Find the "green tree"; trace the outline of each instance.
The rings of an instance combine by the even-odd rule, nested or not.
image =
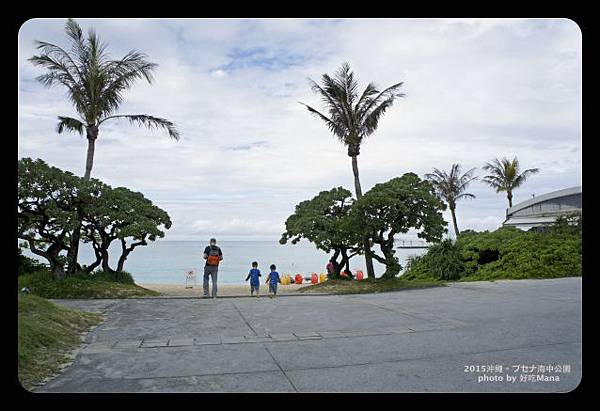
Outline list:
[[[77,217],[76,206],[78,191],[78,178],[72,174],[50,166],[40,159],[34,161],[30,158],[25,158],[18,161],[18,173],[17,238],[26,241],[31,252],[48,260],[51,272],[55,278],[63,278],[65,274],[65,262],[59,253],[69,250],[70,234],[77,225]]]
[[[137,81],[143,79],[149,83],[153,81],[152,73],[158,65],[148,61],[146,55],[133,49],[119,60],[110,59],[106,51],[106,44],[102,43],[92,28],[85,39],[81,28],[75,20],[69,18],[64,28],[71,44],[68,50],[56,45],[42,41],[35,41],[40,54],[28,59],[34,65],[45,69],[46,73],[36,77],[44,86],[51,87],[57,85],[66,87],[68,96],[79,118],[60,116],[57,128],[58,133],[65,131],[78,132],[81,136],[85,132],[88,144],[84,178],[89,179],[93,165],[95,143],[99,135],[100,126],[108,120],[127,119],[130,123],[151,128],[164,128],[173,139],[179,139],[179,133],[172,122],[163,118],[145,114],[115,114],[124,100],[124,93]],[[80,235],[79,227],[76,227],[72,235],[69,254],[70,267],[69,271],[73,272],[77,259]]]
[[[312,90],[320,96],[328,113],[324,114],[314,108],[303,103],[311,113],[323,120],[332,133],[347,147],[347,154],[351,157],[356,197],[360,199],[362,195],[357,159],[363,140],[376,131],[381,117],[392,105],[396,98],[405,96],[398,92],[403,83],[397,83],[381,91],[371,82],[360,95],[358,91],[358,84],[348,63],[344,63],[332,78],[327,74],[322,74],[322,85],[309,79]],[[363,240],[363,246],[365,250],[365,258],[368,277],[373,278],[375,276],[372,262],[372,255],[367,236]]]
[[[486,163],[482,168],[491,174],[484,176],[482,180],[498,192],[506,192],[509,205],[509,208],[512,207],[513,191],[520,186],[533,174],[539,172],[538,168],[527,169],[522,172],[520,170],[520,166],[517,157],[516,157],[511,161],[504,157],[502,160],[496,159],[491,162]]]
[[[394,243],[395,234],[406,233],[412,228],[418,231],[417,236],[431,242],[440,241],[446,230],[442,213],[447,207],[436,194],[432,185],[429,181],[420,179],[415,173],[407,173],[402,176],[392,179],[388,182],[377,184],[362,197],[355,202],[349,214],[352,223],[357,229],[364,224],[373,242],[379,245],[382,255],[372,253],[375,259],[386,266],[386,270],[381,278],[391,278],[397,275],[402,268],[395,254]]]
[[[167,213],[155,205],[141,193],[132,191],[124,187],[113,188],[96,180],[93,186],[89,185],[90,189],[87,195],[94,195],[94,200],[84,210],[84,217],[82,221],[82,229],[84,242],[91,243],[97,260],[85,268],[89,273],[101,264],[104,272],[122,272],[127,258],[134,249],[139,246],[146,246],[148,242],[164,237],[164,229],[169,229],[172,224]],[[118,259],[116,270],[111,268],[109,264],[109,248],[113,241],[119,241],[121,245],[121,254]]]
[[[55,278],[63,278],[65,274],[65,258],[59,254],[64,251],[68,253],[71,241],[69,236],[75,226],[83,226],[83,242],[91,242],[96,256],[96,261],[85,269],[90,272],[102,263],[105,271],[122,272],[126,259],[136,247],[146,245],[151,241],[164,237],[164,229],[169,229],[172,224],[167,213],[155,205],[141,193],[132,191],[123,187],[113,188],[96,179],[85,179],[48,165],[44,161],[25,158],[18,162],[18,205],[17,210],[18,224],[17,233],[19,239],[26,241],[31,251],[49,261],[51,270]],[[108,264],[108,251],[111,241],[120,241],[122,250],[115,271]]]
[[[36,272],[37,271],[47,269],[47,266],[41,263],[37,260],[23,255],[21,250],[28,247],[28,243],[20,243],[17,248],[17,271],[18,275]]]
[[[294,214],[288,217],[285,223],[286,231],[281,235],[280,244],[286,244],[290,239],[292,244],[295,244],[304,238],[316,245],[317,248],[329,254],[333,250],[332,258],[336,263],[337,268],[334,277],[339,276],[341,268],[349,269],[349,259],[361,252],[362,248],[360,231],[353,230],[349,224],[347,217],[354,201],[351,192],[339,186],[328,191],[323,191],[313,198],[302,202],[296,205]]]
[[[447,203],[451,213],[455,233],[457,238],[460,234],[455,213],[456,207],[456,202],[461,199],[465,198],[474,199],[475,195],[466,192],[467,187],[472,181],[478,178],[473,176],[475,168],[469,170],[461,175],[461,168],[459,164],[453,164],[449,174],[445,171],[434,168],[434,172],[424,175],[433,185],[438,195]]]
[[[129,255],[136,247],[148,245],[148,241],[154,241],[158,238],[164,238],[164,229],[168,229],[173,225],[167,212],[156,206],[141,193],[132,191],[123,187],[119,187],[115,189],[121,196],[124,202],[122,209],[125,210],[129,207],[129,218],[121,224],[118,234],[118,239],[121,244],[121,254],[118,260],[116,271],[122,272],[126,260]],[[128,246],[128,238],[131,240]]]

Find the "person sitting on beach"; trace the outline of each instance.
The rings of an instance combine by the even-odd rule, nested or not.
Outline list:
[[[269,284],[269,290],[270,294],[269,297],[272,298],[277,294],[277,287],[278,283],[281,283],[281,280],[279,274],[276,270],[276,267],[273,263],[270,267],[271,271],[267,277],[266,282],[266,284]]]
[[[331,278],[333,278],[334,277],[338,267],[337,268],[337,263],[335,259],[333,258],[332,257],[326,267],[327,273],[327,275]]]
[[[259,277],[261,277],[261,275],[260,270],[256,267],[258,267],[258,262],[254,261],[253,263],[252,261],[252,268],[249,272],[248,276],[246,277],[245,281],[248,281],[250,278],[250,283],[251,295],[254,295],[255,290],[256,292],[256,296],[259,297]]]

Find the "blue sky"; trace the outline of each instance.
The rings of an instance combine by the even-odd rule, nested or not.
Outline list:
[[[342,145],[298,101],[321,107],[319,98],[311,92],[307,78],[318,80],[322,73],[332,73],[346,60],[354,70],[363,89],[370,80],[382,88],[403,80],[406,97],[398,101],[382,118],[378,131],[365,142],[358,161],[363,189],[410,171],[422,176],[434,167],[448,169],[456,161],[465,169],[476,167],[480,176],[484,162],[500,156],[518,157],[523,167],[542,170],[515,193],[515,203],[537,194],[581,184],[581,33],[575,22],[565,19],[458,20],[454,19],[320,20],[286,19],[77,19],[85,31],[94,26],[115,59],[134,48],[143,51],[158,65],[153,86],[140,82],[130,90],[120,112],[154,114],[175,121],[183,137],[176,143],[162,133],[133,127],[125,121],[105,124],[97,143],[93,175],[114,186],[126,186],[142,192],[170,214],[174,224],[166,238],[173,240],[204,239],[213,236],[224,239],[279,239],[285,220],[297,203],[338,185],[353,189],[350,159]],[[65,46],[64,19],[36,19],[27,21],[19,32],[19,157],[41,158],[60,168],[83,175],[87,141],[78,135],[55,133],[57,115],[74,115],[62,89],[45,89],[33,79],[41,72],[26,61],[34,52],[34,38]],[[507,198],[476,182],[470,188],[477,199],[458,203],[457,217],[460,229],[496,229],[504,219]]]

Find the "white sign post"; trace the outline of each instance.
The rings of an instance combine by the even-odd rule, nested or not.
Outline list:
[[[196,271],[195,269],[191,269],[186,272],[185,287],[187,289],[196,287]],[[189,285],[188,284],[192,282],[193,280],[193,286]]]

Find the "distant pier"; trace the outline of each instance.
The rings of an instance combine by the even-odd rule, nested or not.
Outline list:
[[[430,244],[425,241],[417,240],[397,240],[395,243],[395,247],[401,249],[422,249],[429,248]]]

